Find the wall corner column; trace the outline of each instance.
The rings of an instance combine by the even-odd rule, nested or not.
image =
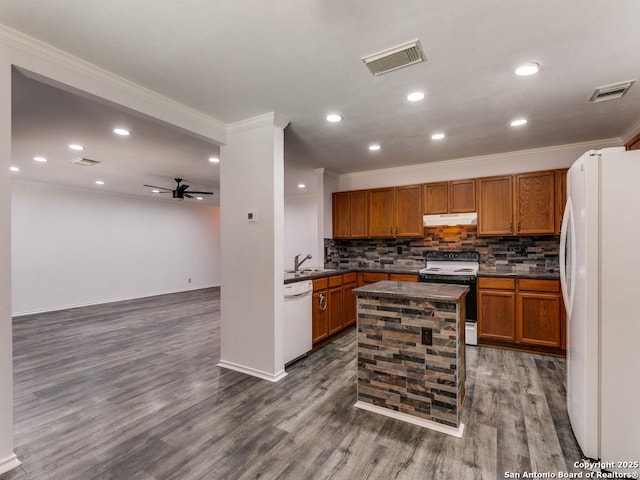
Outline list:
[[[284,129],[289,122],[274,112],[229,125],[227,135],[227,144],[221,147],[221,354],[220,366],[272,381],[277,381],[284,377],[284,324],[283,319],[284,271],[283,248],[284,222]]]

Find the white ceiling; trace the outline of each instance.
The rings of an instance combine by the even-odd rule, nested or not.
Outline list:
[[[593,104],[587,101],[596,87],[638,78],[639,73],[640,35],[640,3],[636,0],[497,0],[444,2],[432,0],[348,0],[261,0],[156,2],[152,0],[97,2],[81,0],[3,0],[0,4],[0,22],[228,123],[276,110],[291,120],[285,139],[287,162],[344,173],[603,139],[628,137],[640,124],[640,84],[635,84],[623,99]],[[428,61],[374,78],[362,62],[360,57],[418,38]],[[119,150],[117,155],[132,155],[120,167],[158,175],[157,183],[175,175],[192,175],[183,163],[205,151],[205,145],[194,143],[158,162],[147,163],[144,152]],[[64,125],[69,108],[53,108],[60,116],[31,129],[14,125],[24,142],[58,135],[68,142],[68,130],[52,130],[51,125]],[[104,143],[145,142],[152,157],[169,148],[181,135],[144,138],[136,133],[136,138],[122,139],[105,138]],[[543,68],[537,76],[515,77],[514,67],[526,61],[538,61]],[[204,184],[218,181],[208,164],[192,174]],[[404,98],[414,89],[426,92],[426,100],[414,105]],[[336,111],[345,117],[339,125],[326,123],[325,114]],[[523,115],[530,122],[517,129],[509,127],[509,121]],[[436,131],[446,132],[446,139],[435,143],[429,136]],[[368,152],[367,145],[373,141],[382,144],[380,152]],[[113,120],[104,118],[96,130]],[[55,94],[42,101],[56,101]]]

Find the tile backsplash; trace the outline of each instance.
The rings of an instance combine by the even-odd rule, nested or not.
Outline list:
[[[425,237],[413,239],[325,239],[325,264],[326,268],[351,267],[377,267],[388,264],[412,266],[423,266],[425,262],[424,252],[429,251],[476,251],[480,253],[481,266],[490,269],[508,268],[513,270],[558,272],[559,240],[558,235],[530,236],[478,237],[476,226],[457,226],[428,228]]]

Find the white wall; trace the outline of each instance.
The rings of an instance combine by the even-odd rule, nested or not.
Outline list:
[[[620,139],[606,139],[592,142],[537,149],[461,159],[403,167],[367,171],[341,175],[339,179],[339,191],[345,191],[390,186],[394,186],[489,176],[510,174],[568,167],[587,150],[620,145]]]
[[[13,314],[21,314],[201,288],[219,285],[219,207],[202,205],[187,202],[119,196],[34,183],[12,182],[12,260]]]
[[[284,198],[284,263],[285,269],[292,269],[294,265],[294,257],[300,253],[303,259],[308,253],[312,254],[312,259],[306,261],[303,266],[324,266],[324,246],[319,244],[318,227],[318,195],[296,195]]]

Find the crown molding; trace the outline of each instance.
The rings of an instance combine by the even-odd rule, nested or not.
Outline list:
[[[4,45],[26,56],[25,62],[19,57],[10,56],[15,68],[28,77],[59,87],[88,93],[158,119],[204,138],[220,144],[226,143],[227,125],[213,117],[140,85],[51,45],[4,25],[0,24],[0,45]],[[70,84],[69,78],[63,79],[49,77],[51,66],[61,69],[77,83]],[[91,91],[80,80],[88,78],[95,88]],[[103,95],[105,89],[113,94],[112,98]]]
[[[227,125],[229,131],[244,131],[267,126],[273,126],[284,129],[289,124],[289,120],[284,116],[275,112],[269,112],[264,114],[263,114],[233,123]]]
[[[609,146],[623,145],[622,139],[618,137],[615,138],[603,139],[586,142],[545,147],[533,149],[521,150],[492,154],[433,162],[380,169],[341,174],[340,178],[353,178],[375,174],[381,174],[395,172],[412,171],[417,168],[441,166],[446,166],[467,165],[490,160],[494,160],[504,158],[511,158],[565,150],[573,148],[583,148],[586,150],[597,149]]]

